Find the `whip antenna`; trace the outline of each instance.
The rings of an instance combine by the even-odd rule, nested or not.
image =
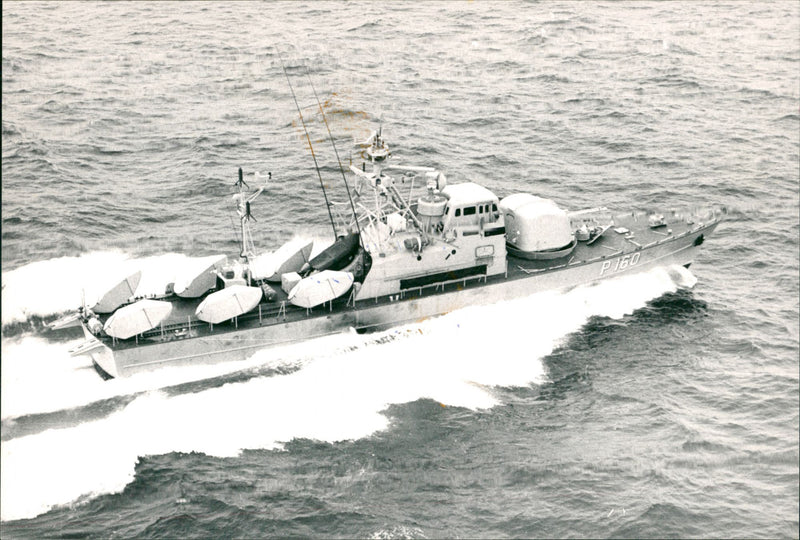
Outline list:
[[[331,211],[331,206],[329,201],[327,195],[318,165],[314,151],[306,125],[288,74],[279,49],[276,46],[276,51],[282,66],[283,71],[287,79],[291,94],[295,103],[310,149],[314,164],[325,200],[327,209],[335,237],[338,238],[338,236],[334,220]]]
[[[307,78],[312,89],[329,136],[330,141],[334,150],[346,190],[350,204],[357,230],[361,239],[360,225],[358,219],[358,217],[345,174],[332,134],[320,101],[314,86],[307,66],[305,66]],[[363,248],[363,238],[361,241]]]

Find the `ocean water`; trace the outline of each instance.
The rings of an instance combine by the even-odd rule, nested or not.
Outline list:
[[[2,3],[2,341],[0,533],[4,538],[71,537],[365,537],[369,538],[510,537],[798,537],[800,386],[800,6],[797,2],[537,3],[486,2],[404,3]],[[532,191],[571,209],[599,206],[620,210],[718,205],[729,213],[689,271],[663,270],[472,309],[370,335],[352,332],[258,353],[247,361],[200,368],[172,369],[103,383],[85,359],[68,357],[80,335],[47,333],[42,326],[132,268],[143,268],[143,287],[157,290],[194,257],[237,253],[230,201],[237,168],[273,174],[272,184],[254,205],[256,246],[267,251],[298,235],[331,240],[322,195],[277,49],[283,54],[326,183],[335,198],[342,198],[340,175],[311,86],[315,87],[344,162],[353,158],[348,143],[381,125],[397,162],[438,167],[454,182],[477,180],[500,195]]]

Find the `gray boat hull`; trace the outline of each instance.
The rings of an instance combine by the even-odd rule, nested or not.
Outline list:
[[[105,344],[89,353],[98,370],[112,377],[123,377],[164,367],[208,364],[246,359],[259,349],[283,345],[342,332],[352,328],[359,330],[376,330],[422,320],[470,306],[491,304],[527,296],[542,291],[567,289],[596,281],[673,265],[687,266],[693,262],[703,238],[712,232],[719,223],[715,221],[704,226],[699,226],[682,235],[626,252],[617,252],[590,260],[565,262],[560,266],[543,269],[524,269],[517,259],[509,257],[507,274],[490,277],[478,276],[406,290],[397,295],[359,301],[346,307],[320,308],[308,312],[305,318],[283,321],[279,319],[259,320],[258,325],[236,330],[227,330],[201,336],[113,349]],[[84,327],[88,339],[92,334]]]

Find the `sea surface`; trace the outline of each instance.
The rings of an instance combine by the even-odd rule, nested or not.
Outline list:
[[[2,447],[0,536],[4,538],[236,537],[491,538],[518,537],[617,537],[798,538],[800,235],[800,4],[796,2],[451,2],[316,3],[2,2]],[[323,177],[334,199],[342,200],[341,178],[314,94],[319,98],[345,166],[359,161],[350,144],[380,126],[398,163],[437,166],[452,182],[479,181],[500,195],[533,192],[572,210],[600,206],[619,211],[716,206],[728,214],[688,272],[666,269],[458,312],[379,333],[339,335],[257,353],[246,362],[168,370],[103,383],[84,358],[69,358],[80,335],[48,333],[42,325],[81,304],[81,295],[140,267],[145,285],[156,290],[196,257],[239,252],[230,202],[238,166],[253,189],[256,172],[273,174],[267,191],[253,203],[255,247],[266,252],[299,235],[332,240],[316,172],[286,75],[292,82]]]

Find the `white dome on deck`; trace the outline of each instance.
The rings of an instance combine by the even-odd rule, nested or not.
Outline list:
[[[499,208],[506,218],[507,242],[518,249],[525,252],[534,252],[552,250],[562,248],[572,242],[573,236],[569,219],[567,213],[561,209],[551,200],[538,197],[528,194],[514,194],[503,199],[500,203]]]

